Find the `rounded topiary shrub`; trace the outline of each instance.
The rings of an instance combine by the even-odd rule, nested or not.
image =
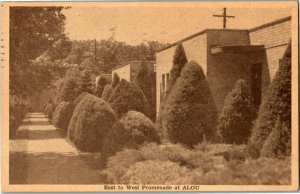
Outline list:
[[[125,148],[130,148],[137,149],[139,145],[140,145],[146,142],[159,142],[159,137],[154,126],[153,122],[143,114],[135,111],[130,111],[124,115],[119,122],[115,124],[113,128],[109,131],[107,136],[104,142],[103,147],[101,154],[101,161],[104,162],[106,161],[108,157],[113,156],[116,152],[120,151]]]
[[[279,65],[279,69],[276,74],[273,80],[266,93],[262,103],[259,108],[258,117],[254,125],[249,142],[250,145],[255,145],[257,150],[260,151],[264,143],[275,127],[275,124],[277,120],[285,124],[288,129],[291,130],[291,59],[288,57],[283,57],[280,61]]]
[[[180,77],[178,77],[175,84],[167,97],[163,110],[162,117],[162,126],[167,133],[170,141],[174,143],[181,143],[190,147],[202,141],[204,137],[210,141],[214,141],[216,134],[216,128],[217,114],[216,107],[203,71],[200,65],[194,61],[190,61],[182,70]]]
[[[105,137],[108,132],[113,126],[117,121],[116,115],[111,107],[102,99],[88,93],[79,103],[76,107],[72,116],[68,129],[68,138],[79,150],[88,151],[101,151],[103,143]]]
[[[74,103],[74,108],[78,105],[81,100],[88,94],[90,94],[88,92],[84,92],[82,93],[74,100],[73,105]]]
[[[223,143],[231,143],[238,144],[247,143],[250,136],[253,120],[255,116],[255,110],[250,92],[244,80],[237,80],[235,87],[227,96],[225,100],[224,106],[220,117],[219,124],[218,128],[221,134]]]
[[[106,101],[107,101],[112,93],[113,89],[113,88],[111,84],[107,84],[104,88],[103,92],[102,93],[102,97],[101,98],[105,100]]]
[[[52,124],[57,127],[60,128],[64,129],[68,129],[68,126],[74,110],[74,104],[69,102],[61,101],[55,109],[54,113],[53,114]]]
[[[118,116],[120,117],[122,116],[129,111],[132,110],[140,112],[148,116],[149,110],[149,105],[147,100],[141,89],[135,84],[127,82],[126,80],[122,79],[120,82],[113,91],[108,100],[108,101],[110,105]]]

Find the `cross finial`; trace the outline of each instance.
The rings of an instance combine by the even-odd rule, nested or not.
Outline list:
[[[228,16],[226,13],[226,8],[223,8],[223,14],[221,15],[212,15],[215,17],[223,17],[223,27],[225,30],[226,26],[227,18],[235,18],[235,16]]]

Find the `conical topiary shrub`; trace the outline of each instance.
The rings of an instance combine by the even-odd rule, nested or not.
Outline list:
[[[181,143],[190,147],[202,141],[204,136],[205,136],[207,140],[213,141],[215,137],[217,116],[216,106],[215,105],[207,82],[203,71],[199,64],[198,65],[194,60],[185,65],[180,75],[168,96],[163,110],[162,119],[162,127],[168,134],[169,140],[174,143]]]
[[[143,114],[135,111],[130,111],[124,115],[119,122],[115,124],[113,128],[109,131],[107,136],[104,142],[103,148],[101,154],[101,161],[103,162],[107,161],[107,158],[114,155],[116,152],[120,151],[125,148],[137,149],[139,145],[140,145],[146,142],[154,142],[159,143],[159,138],[153,123],[152,121]]]
[[[76,107],[72,116],[68,129],[68,138],[79,150],[95,152],[93,151],[101,151],[104,139],[109,130],[110,130],[117,121],[116,115],[111,107],[102,99],[88,93],[79,103]]]
[[[108,100],[109,105],[110,105],[118,116],[119,117],[121,117],[126,113],[131,110],[137,111],[142,113],[148,116],[149,112],[149,105],[147,100],[141,89],[136,85],[132,83],[127,82],[126,80],[122,79],[118,85],[114,89]]]
[[[57,127],[59,128],[66,129],[67,131],[69,123],[73,113],[74,109],[74,104],[69,102],[61,101],[55,109],[54,113],[53,114],[52,124]]]
[[[268,137],[272,132],[275,127],[275,124],[277,120],[285,124],[288,129],[291,130],[291,58],[287,57],[283,57],[280,61],[279,65],[279,69],[274,77],[273,81],[269,87],[261,105],[259,111],[257,120],[255,122],[249,142],[249,147],[254,148],[259,152],[260,152],[265,142]],[[291,54],[285,53],[286,56],[290,56]]]
[[[222,136],[222,140],[224,143],[237,144],[247,143],[251,133],[251,129],[253,124],[253,120],[255,117],[255,110],[250,92],[244,80],[237,80],[235,87],[227,96],[225,100],[224,106],[220,117],[218,129]]]
[[[104,88],[103,92],[102,93],[102,97],[101,98],[106,101],[107,101],[112,93],[113,89],[112,85],[111,84],[107,84]]]

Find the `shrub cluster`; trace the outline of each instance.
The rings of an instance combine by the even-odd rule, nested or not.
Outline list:
[[[88,93],[79,103],[76,107],[72,116],[68,129],[68,138],[79,150],[86,151],[101,151],[104,139],[109,130],[110,130],[117,121],[116,115],[111,107],[102,99]]]
[[[57,127],[60,128],[64,129],[68,129],[68,126],[74,110],[74,104],[69,102],[61,101],[55,109],[54,113],[53,114],[52,124]]]
[[[213,141],[215,137],[217,116],[217,111],[207,82],[201,66],[194,61],[192,61],[186,64],[172,89],[167,97],[167,99],[163,109],[162,118],[162,126],[164,131],[167,131],[170,141],[174,143],[181,143],[190,147],[202,141],[204,136],[209,140]]]
[[[291,176],[290,159],[263,159],[255,160],[249,159],[243,160],[233,158],[227,161],[219,160],[217,154],[221,153],[220,148],[224,150],[229,150],[228,146],[216,145],[209,145],[204,152],[201,147],[194,150],[190,150],[178,145],[162,145],[148,144],[142,146],[139,150],[131,149],[125,149],[109,159],[107,168],[102,171],[102,174],[108,184],[185,184],[208,185],[245,185],[249,184],[258,185],[283,185],[291,183]]]
[[[23,119],[26,113],[27,108],[26,105],[18,103],[17,104],[11,105],[9,107],[9,138],[14,138],[16,134],[18,128],[22,122]]]
[[[146,142],[154,142],[159,143],[159,138],[153,124],[151,120],[141,113],[134,111],[130,111],[124,115],[119,122],[115,124],[113,128],[108,133],[104,142],[103,147],[101,153],[101,161],[104,162],[106,161],[108,157],[113,156],[117,152],[125,148],[130,148],[137,149],[141,145]]]
[[[286,128],[288,129],[289,135],[291,130],[291,58],[287,57],[283,57],[280,61],[279,65],[279,69],[276,74],[271,84],[268,89],[265,97],[260,107],[257,120],[256,120],[254,125],[249,143],[249,147],[251,147],[257,150],[257,152],[261,152],[261,150],[264,146],[264,152],[269,149],[268,153],[272,151],[275,156],[278,151],[272,147],[275,140],[278,141],[284,136],[278,135]],[[276,125],[277,120],[286,126],[284,127],[280,124]],[[287,53],[285,53],[286,56],[291,56]],[[278,130],[280,131],[274,131],[274,129]],[[291,139],[290,135],[288,139]]]
[[[234,89],[227,95],[224,105],[223,110],[220,117],[219,124],[218,128],[220,132],[222,137],[222,141],[225,143],[233,143],[238,144],[247,143],[250,136],[253,120],[255,116],[255,110],[250,92],[244,80],[238,80],[236,84]]]
[[[126,113],[131,110],[137,111],[142,113],[148,116],[149,110],[149,105],[147,100],[141,89],[135,84],[127,82],[126,80],[122,79],[120,82],[114,89],[108,100],[109,105],[110,105],[118,116],[119,117],[121,117]]]

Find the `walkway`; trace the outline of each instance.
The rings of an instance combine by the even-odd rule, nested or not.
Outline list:
[[[11,139],[9,147],[10,151],[10,171],[9,178],[10,184],[101,184],[99,160],[100,154],[94,153],[79,153],[66,139],[66,130],[59,129],[50,124],[48,119],[43,113],[30,113],[24,118],[23,123],[19,128],[15,139]]]

